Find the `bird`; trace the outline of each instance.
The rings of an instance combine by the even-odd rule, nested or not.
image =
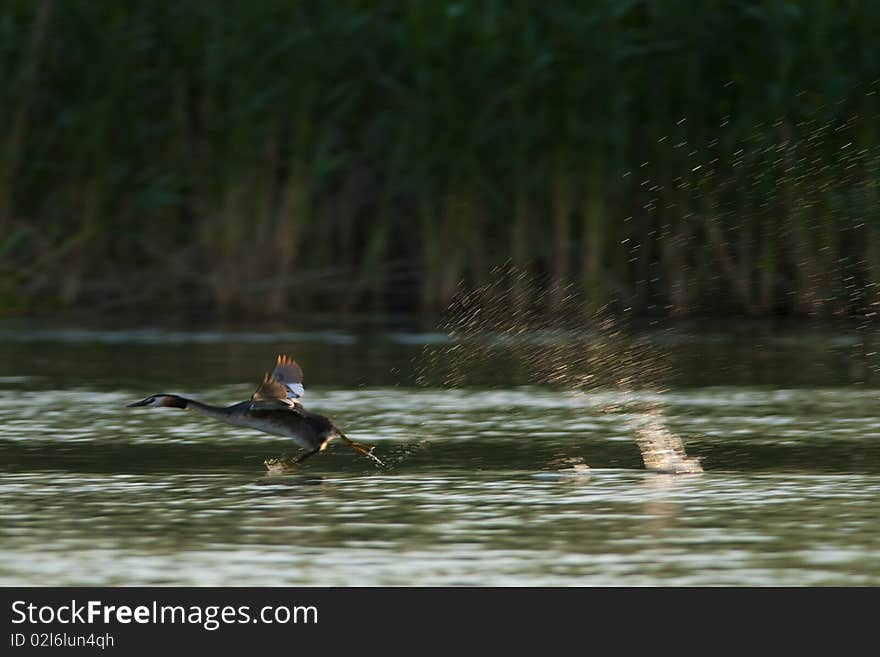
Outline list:
[[[304,394],[302,367],[287,354],[278,354],[271,374],[265,373],[261,383],[250,399],[224,407],[207,404],[175,394],[160,393],[126,405],[129,407],[146,407],[191,409],[203,415],[232,425],[252,428],[266,433],[288,437],[305,450],[295,457],[282,462],[286,466],[295,465],[324,450],[333,438],[339,438],[358,452],[380,465],[385,464],[372,453],[374,448],[351,440],[328,417],[305,410],[300,400]],[[279,464],[278,460],[268,460],[264,463],[269,467]]]

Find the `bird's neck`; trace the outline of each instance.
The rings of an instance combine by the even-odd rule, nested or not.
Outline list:
[[[191,409],[203,415],[217,419],[225,418],[229,413],[224,407],[214,406],[189,399],[181,398],[185,403],[184,409],[185,408]]]

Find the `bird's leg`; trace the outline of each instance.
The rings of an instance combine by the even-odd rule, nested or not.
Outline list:
[[[371,459],[381,466],[386,465],[379,458],[372,454],[374,447],[365,445],[354,441],[350,439],[341,432],[338,432],[338,436],[351,446],[354,449],[366,457]]]
[[[285,465],[293,465],[298,464],[313,455],[321,451],[321,447],[313,449],[307,452],[304,452],[284,462]]]

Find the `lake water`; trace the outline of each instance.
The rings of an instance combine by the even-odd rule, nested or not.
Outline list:
[[[570,379],[538,379],[525,353],[546,357],[548,347],[588,352],[596,336],[567,334],[518,341],[489,336],[472,352],[437,332],[364,326],[308,331],[89,329],[7,324],[0,328],[0,585],[880,585],[880,379],[872,346],[878,336],[857,331],[796,331],[763,326],[738,331],[649,331],[638,338],[665,357],[662,382],[646,367],[645,382],[629,377],[626,384],[566,385]],[[375,445],[384,469],[336,442],[292,473],[270,474],[263,459],[298,452],[287,439],[220,424],[183,410],[126,408],[124,404],[158,392],[174,392],[221,405],[247,399],[279,350],[294,354],[305,370],[307,408],[330,415],[353,439]],[[670,460],[652,461],[649,453],[654,440]]]

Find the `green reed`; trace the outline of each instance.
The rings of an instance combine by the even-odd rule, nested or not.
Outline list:
[[[0,313],[29,313],[78,306],[106,312],[167,311],[279,316],[287,310],[443,309],[461,282],[474,288],[491,280],[493,267],[509,262],[550,282],[545,288],[513,277],[515,304],[560,306],[567,284],[601,304],[642,314],[871,315],[880,283],[878,116],[880,6],[869,2],[600,1],[592,3],[484,2],[248,2],[206,3],[16,0],[0,9]]]

